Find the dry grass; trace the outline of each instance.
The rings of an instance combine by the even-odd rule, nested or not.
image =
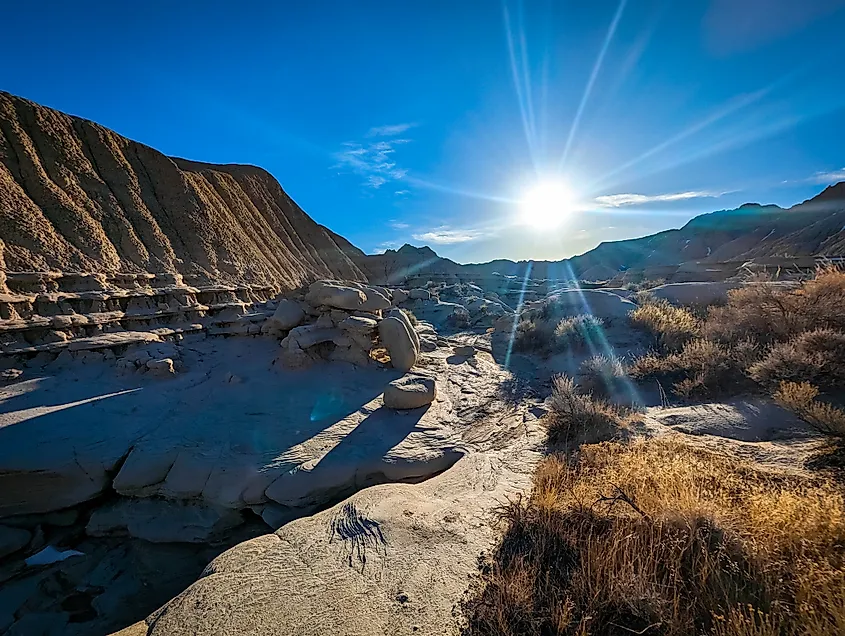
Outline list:
[[[842,492],[826,482],[776,475],[673,439],[662,438],[628,444],[605,443],[583,447],[575,465],[558,455],[547,458],[537,471],[534,490],[529,500],[512,502],[500,512],[509,526],[489,565],[481,591],[466,604],[467,636],[659,634],[666,636],[715,633],[721,636],[782,635],[822,636],[845,633],[845,569],[845,504]]]
[[[514,348],[518,351],[538,353],[544,355],[549,355],[571,348],[577,348],[598,340],[603,329],[603,324],[602,320],[591,315],[581,315],[559,319],[544,316],[542,310],[537,315],[519,322],[514,335]]]
[[[662,350],[676,351],[682,348],[686,343],[700,335],[701,329],[700,321],[687,309],[674,306],[663,300],[651,300],[641,305],[630,313],[630,317],[632,325],[649,333],[654,339],[655,346]]]
[[[750,367],[749,372],[752,378],[763,386],[774,388],[782,381],[807,382],[824,389],[845,388],[845,334],[831,329],[817,329],[803,333],[786,342],[775,344],[764,358]]]
[[[803,282],[798,288],[785,288],[763,283],[753,284],[729,292],[728,302],[725,306],[712,308],[704,326],[704,336],[727,343],[750,338],[760,344],[783,342],[803,332],[823,328],[845,331],[845,314],[842,310],[845,302],[845,272],[833,267],[819,269],[814,279]]]
[[[559,321],[554,329],[555,345],[560,349],[571,347],[576,347],[597,342],[602,336],[604,325],[602,319],[586,314],[565,318]]]
[[[817,401],[819,391],[817,387],[807,382],[791,382],[783,381],[773,396],[776,402],[785,408],[793,412],[813,427],[817,431],[823,434],[845,440],[845,411],[830,404]]]
[[[676,394],[689,398],[738,393],[761,387],[772,391],[781,381],[808,381],[826,390],[845,387],[845,310],[845,272],[830,267],[819,270],[814,278],[796,287],[782,287],[760,282],[730,291],[727,305],[710,308],[702,323],[689,311],[658,302],[647,302],[632,313],[632,322],[654,335],[658,350],[635,361],[630,371],[632,377],[643,379],[653,378],[671,383]]]
[[[558,376],[554,379],[549,413],[546,419],[548,431],[548,441],[551,446],[562,448],[574,448],[581,444],[609,440],[617,437],[626,429],[628,422],[626,416],[618,409],[609,404],[578,392],[575,382],[567,376]]]
[[[753,343],[740,343],[733,347],[702,339],[695,339],[685,344],[681,351],[664,355],[653,353],[647,354],[634,361],[629,368],[630,376],[639,380],[656,379],[671,385],[674,393],[686,398],[703,397],[738,392],[751,386],[744,371],[757,354]]]

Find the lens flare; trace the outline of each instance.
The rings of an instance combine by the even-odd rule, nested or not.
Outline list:
[[[561,224],[573,210],[574,198],[572,192],[564,183],[557,181],[544,181],[533,186],[525,195],[520,202],[520,219],[522,223],[541,230],[555,227]]]

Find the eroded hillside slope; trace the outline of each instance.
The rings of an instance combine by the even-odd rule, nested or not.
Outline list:
[[[323,227],[314,222],[282,189],[278,182],[262,168],[238,165],[213,165],[172,158],[93,123],[0,91],[0,268],[11,270],[46,270],[116,272],[176,272],[225,281],[270,283],[283,287],[294,287],[321,277],[363,280],[365,276]]]

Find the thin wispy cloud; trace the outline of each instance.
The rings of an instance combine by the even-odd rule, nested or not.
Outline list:
[[[485,236],[485,232],[478,229],[451,229],[447,226],[440,227],[426,232],[412,234],[413,240],[429,243],[447,245],[468,242],[476,240]]]
[[[842,169],[825,172],[818,172],[808,179],[811,183],[820,184],[830,184],[839,182],[845,180],[845,168],[840,168]]]
[[[379,189],[387,183],[404,179],[407,174],[407,170],[398,166],[394,157],[397,147],[411,142],[411,139],[400,138],[367,142],[343,142],[343,149],[335,154],[336,164],[331,168],[352,173],[363,177],[363,185],[373,189]],[[371,134],[373,130],[398,129],[402,126],[411,126],[405,124],[398,126],[388,126],[371,129]]]
[[[401,247],[401,243],[396,241],[389,241],[378,244],[373,250],[373,254],[381,254],[385,253],[389,249],[396,249]]]
[[[703,198],[715,198],[720,196],[725,193],[702,191],[686,191],[688,192],[670,193],[653,195],[649,195],[630,193],[624,193],[600,196],[595,198],[595,202],[604,207],[618,207],[640,205],[658,202],[672,202]]]
[[[369,130],[366,136],[369,137],[390,137],[399,135],[416,126],[416,123],[403,123],[401,124],[389,125],[374,127]]]

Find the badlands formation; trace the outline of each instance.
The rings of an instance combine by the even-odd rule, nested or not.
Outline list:
[[[597,354],[640,356],[652,345],[644,333],[631,329],[629,315],[640,300],[632,289],[619,286],[632,271],[625,260],[642,249],[604,247],[583,269],[613,274],[606,283],[584,283],[576,261],[543,265],[533,279],[514,262],[461,267],[424,248],[406,247],[372,258],[309,218],[264,170],[245,166],[217,166],[170,158],[90,122],[0,92],[0,633],[12,635],[345,634],[458,633],[463,623],[461,602],[499,538],[495,512],[503,503],[527,495],[544,449],[552,377],[563,372],[579,379],[583,361]],[[801,421],[761,398],[672,408],[659,384],[620,380],[608,387],[612,401],[640,410],[637,432],[645,436],[682,435],[694,443],[789,471],[818,444]],[[670,282],[650,292],[671,304],[700,306],[723,302],[730,290],[744,285],[736,265],[674,263],[691,240],[671,237]],[[513,348],[518,325],[541,319],[552,302],[562,318],[590,315],[602,321],[600,336],[585,348],[542,356]],[[791,224],[779,220],[780,241],[794,235]],[[693,245],[707,251],[710,237]]]

